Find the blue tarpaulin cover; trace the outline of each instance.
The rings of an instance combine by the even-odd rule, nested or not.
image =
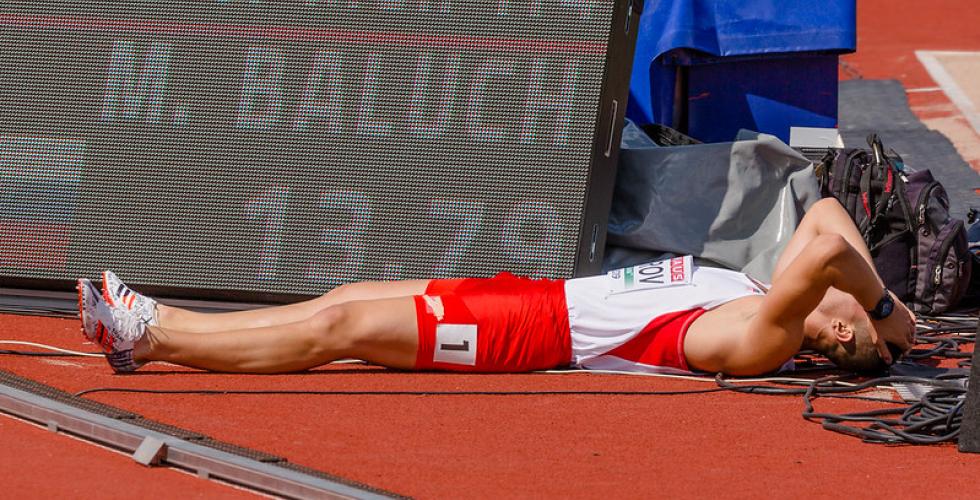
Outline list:
[[[651,102],[657,92],[651,92],[651,75],[658,77],[653,65],[658,58],[671,51],[722,57],[732,57],[766,54],[810,52],[852,53],[856,46],[856,0],[646,0],[641,19],[631,84],[631,116],[645,124],[654,116],[651,108],[657,104]]]
[[[841,51],[852,51],[856,48],[855,17],[856,11],[855,0],[647,0],[640,22],[637,63],[643,58],[646,66],[659,55],[676,48],[694,49],[718,56],[731,56],[764,53],[836,50]]]

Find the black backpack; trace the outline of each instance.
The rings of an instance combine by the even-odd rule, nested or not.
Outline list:
[[[956,306],[965,293],[970,280],[972,261],[968,248],[965,226],[962,220],[950,218],[948,194],[928,170],[907,172],[902,158],[893,152],[886,154],[879,138],[873,133],[868,139],[870,149],[831,150],[816,167],[823,197],[833,196],[839,200],[855,222],[869,247],[877,270],[888,288],[915,311],[922,314],[940,314]]]

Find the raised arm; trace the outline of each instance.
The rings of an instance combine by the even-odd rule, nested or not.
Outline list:
[[[840,235],[827,234],[814,237],[780,273],[749,326],[723,346],[699,346],[717,350],[713,352],[698,351],[697,345],[691,354],[710,361],[710,365],[699,368],[737,375],[752,375],[769,372],[778,368],[798,351],[803,343],[805,319],[820,303],[828,288],[833,287],[853,296],[864,309],[872,309],[880,298],[882,289],[878,278],[860,253]]]
[[[804,217],[777,263],[773,276],[773,282],[777,281],[790,265],[811,242],[815,238],[822,235],[837,235],[844,239],[862,258],[880,286],[884,286],[875,268],[871,254],[853,220],[836,199],[828,198],[814,203]],[[906,324],[910,321],[915,324],[915,317],[907,307],[893,295],[895,302],[895,309],[892,315],[882,321],[872,321],[881,338],[876,340],[880,351],[885,358],[887,352],[886,341],[905,351],[913,346]]]
[[[811,241],[818,236],[828,234],[841,236],[853,248],[854,248],[874,271],[873,259],[857,227],[849,215],[835,198],[826,198],[813,204],[801,221],[776,264],[773,274],[773,282],[781,275]]]

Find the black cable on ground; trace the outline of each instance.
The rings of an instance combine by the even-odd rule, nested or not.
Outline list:
[[[832,377],[815,380],[805,391],[803,417],[808,420],[819,422],[825,429],[859,438],[869,443],[890,444],[935,444],[953,441],[958,438],[967,389],[968,374],[939,374],[935,378],[887,377],[870,380],[861,385],[892,383],[901,383],[936,386],[921,397],[919,401],[896,408],[882,408],[861,412],[838,414],[816,412],[812,401],[837,388],[823,387],[826,383],[836,380]],[[928,347],[915,349],[905,357],[916,360],[944,358],[957,360],[959,367],[969,367],[973,354],[962,349],[968,344],[976,344],[977,317],[947,318],[921,318],[928,324],[920,327],[915,336],[915,344]]]
[[[933,444],[954,440],[958,435],[962,417],[961,412],[967,390],[955,382],[909,377],[886,377],[881,379],[874,379],[861,385],[900,382],[938,385],[934,389],[925,394],[920,401],[902,408],[889,408],[842,414],[816,412],[812,401],[821,396],[821,385],[829,379],[819,379],[808,387],[804,399],[803,418],[821,423],[825,429],[861,438],[866,442],[892,444]],[[859,423],[868,424],[862,427]]]
[[[81,354],[76,354],[56,352],[26,351],[0,349],[0,355],[24,356],[33,357],[86,357]],[[101,353],[84,353],[87,355],[101,355]]]

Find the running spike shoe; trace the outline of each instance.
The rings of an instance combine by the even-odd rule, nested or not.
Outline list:
[[[133,358],[133,349],[135,345],[146,333],[146,323],[139,317],[131,311],[120,307],[112,307],[105,301],[100,299],[90,312],[91,320],[98,323],[98,336],[96,340],[106,354],[106,358],[112,368],[117,372],[129,372],[138,369],[142,364],[136,363]]]
[[[110,270],[105,270],[103,274],[103,297],[108,304],[113,307],[120,307],[133,313],[147,325],[154,326],[158,324],[156,316],[157,301],[134,291],[126,285]]]
[[[86,339],[97,344],[101,336],[102,324],[96,320],[95,314],[95,310],[102,301],[101,293],[97,287],[89,280],[84,278],[77,281],[77,287],[79,316],[81,321],[81,330]]]

